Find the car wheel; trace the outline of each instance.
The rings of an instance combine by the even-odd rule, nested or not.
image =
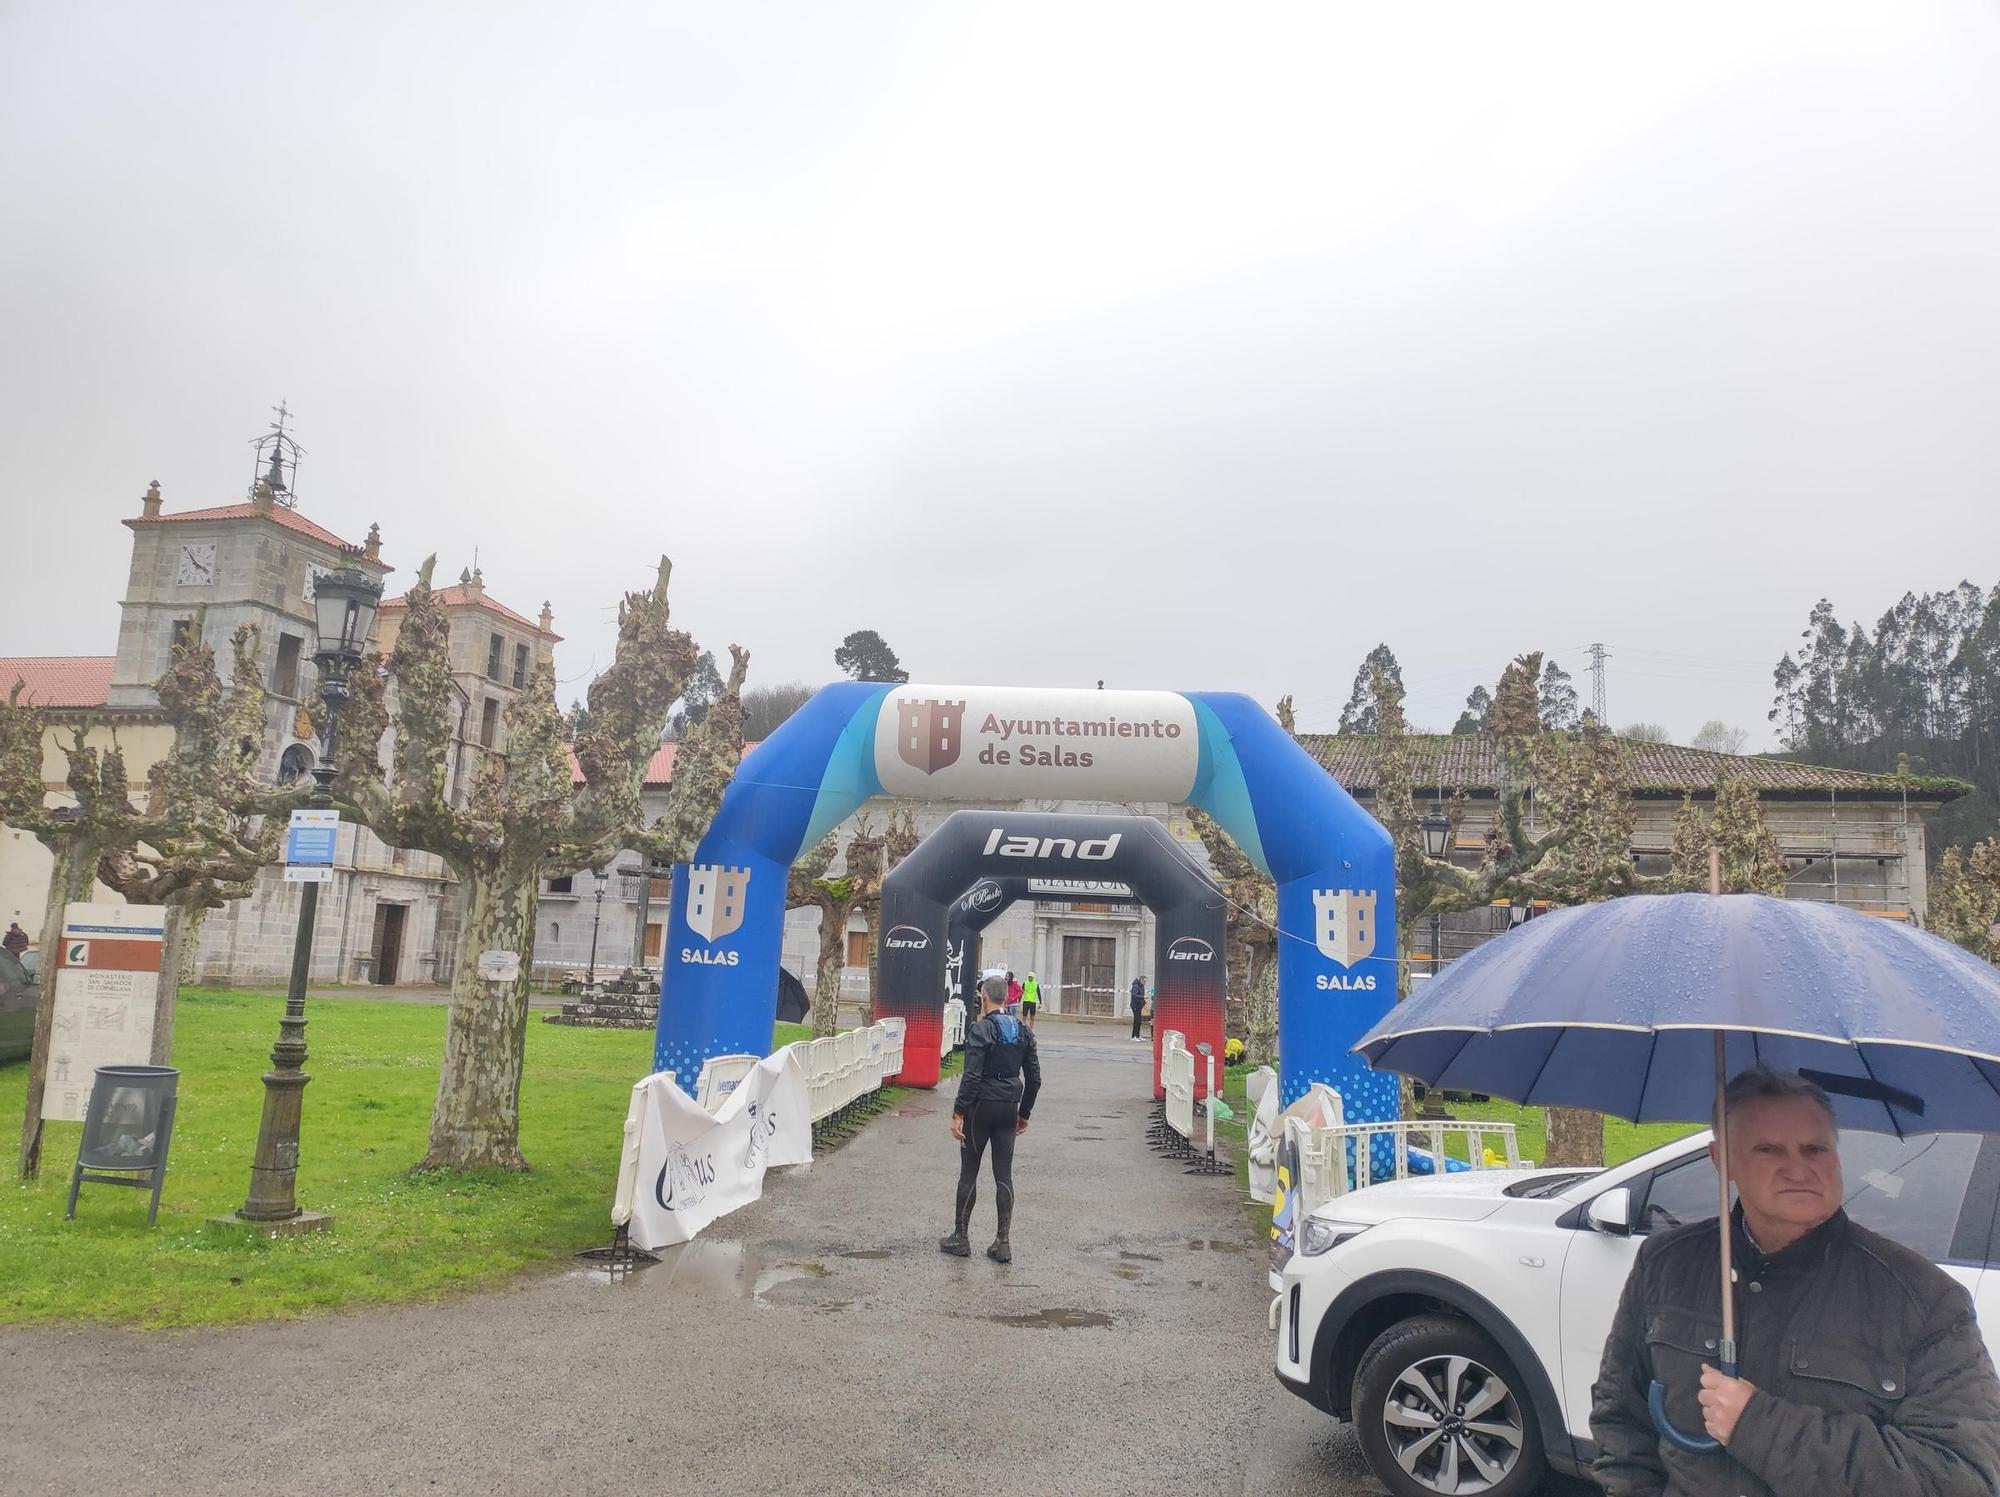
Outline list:
[[[1545,1464],[1538,1423],[1525,1382],[1491,1338],[1469,1322],[1451,1315],[1430,1315],[1399,1322],[1377,1338],[1362,1357],[1353,1382],[1352,1417],[1364,1455],[1376,1476],[1398,1497],[1453,1497],[1457,1494],[1480,1494],[1484,1497],[1525,1497],[1540,1483]]]

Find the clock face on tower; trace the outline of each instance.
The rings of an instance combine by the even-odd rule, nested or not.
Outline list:
[[[211,586],[215,580],[217,545],[212,542],[184,544],[180,546],[175,580],[179,585],[194,586]]]

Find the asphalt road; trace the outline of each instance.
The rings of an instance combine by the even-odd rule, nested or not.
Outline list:
[[[940,1256],[956,1168],[946,1094],[914,1100],[808,1168],[768,1181],[765,1199],[619,1285],[583,1269],[531,1277],[506,1290],[444,1303],[215,1332],[0,1331],[0,1490],[30,1492],[818,1493],[1257,1493],[1259,1497],[1376,1492],[1347,1433],[1280,1389],[1271,1374],[1263,1250],[1238,1207],[1234,1178],[1193,1178],[1143,1144],[1148,1051],[1113,1030],[1043,1024],[1046,1092],[1018,1152],[1014,1263]],[[992,1234],[990,1177],[974,1227],[980,1247]]]

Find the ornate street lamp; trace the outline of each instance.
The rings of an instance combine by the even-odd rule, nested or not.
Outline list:
[[[1451,830],[1450,820],[1439,812],[1433,811],[1424,816],[1420,822],[1427,856],[1436,860],[1443,860],[1448,854]]]
[[[333,1224],[330,1214],[301,1211],[296,1201],[302,1095],[306,1083],[305,994],[311,963],[319,884],[307,881],[303,887],[285,1010],[272,1056],[273,1069],[264,1075],[265,1096],[248,1195],[235,1219],[276,1234],[321,1230]],[[330,806],[340,707],[349,698],[349,677],[362,664],[381,599],[381,580],[357,568],[344,568],[321,577],[316,583],[314,602],[318,643],[313,659],[320,670],[320,694],[327,707],[327,726],[319,760],[311,769],[317,784],[312,804]]]
[[[1434,810],[1422,818],[1420,824],[1427,856],[1434,860],[1445,860],[1449,855],[1452,829],[1450,819],[1438,811]],[[1431,975],[1436,976],[1441,970],[1441,913],[1435,911],[1430,915],[1431,937]]]

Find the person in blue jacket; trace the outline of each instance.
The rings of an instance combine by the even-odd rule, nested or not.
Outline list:
[[[996,1193],[997,1234],[986,1255],[998,1263],[1011,1262],[1011,1225],[1014,1202],[1012,1167],[1015,1137],[1025,1131],[1042,1082],[1034,1033],[1017,1018],[1005,1012],[1009,983],[1007,970],[995,967],[984,973],[980,984],[981,1014],[967,1027],[964,1067],[952,1114],[951,1131],[961,1148],[961,1169],[956,1193],[954,1230],[938,1243],[942,1253],[970,1257],[968,1233],[982,1158],[990,1144]]]

